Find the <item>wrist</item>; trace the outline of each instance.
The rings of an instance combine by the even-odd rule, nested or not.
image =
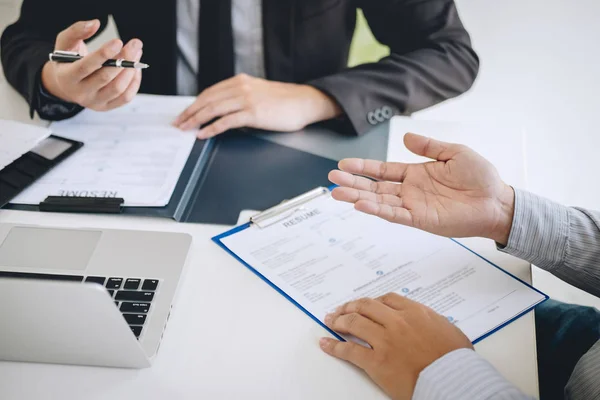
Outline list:
[[[70,102],[65,95],[60,89],[57,83],[52,70],[53,66],[49,61],[42,67],[41,80],[41,84],[43,89],[49,94],[53,96],[66,102]]]
[[[306,124],[307,125],[339,117],[342,113],[341,107],[339,105],[334,99],[325,93],[309,85],[298,85],[298,89],[302,92],[300,98],[303,99],[303,107]]]
[[[503,183],[504,187],[497,201],[497,219],[488,237],[503,246],[507,246],[512,226],[514,215],[515,193],[512,187]]]

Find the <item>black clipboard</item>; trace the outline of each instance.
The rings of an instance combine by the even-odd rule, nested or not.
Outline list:
[[[7,166],[0,170],[0,207],[4,206],[12,199],[52,169],[81,148],[84,144],[80,142],[54,135],[51,135],[41,141],[31,150]]]
[[[337,161],[315,155],[271,142],[257,137],[247,132],[229,132],[207,141],[197,140],[179,179],[169,203],[163,207],[123,207],[119,210],[122,214],[142,216],[170,218],[180,222],[203,223],[234,225],[237,221],[240,212],[246,209],[263,210],[283,198],[292,198],[317,186],[328,186],[328,172],[337,167]],[[39,206],[7,204],[6,208],[39,211]],[[64,208],[60,211],[82,212],[75,209],[69,210]],[[99,207],[107,207],[103,202],[98,202]]]

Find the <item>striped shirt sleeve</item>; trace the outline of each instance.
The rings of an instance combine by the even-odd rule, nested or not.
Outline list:
[[[447,354],[424,369],[419,376],[412,399],[417,400],[462,400],[466,399],[473,400],[527,400],[532,399],[525,395],[500,375],[492,365],[472,350],[466,349],[460,349]]]
[[[562,280],[596,296],[600,296],[600,213],[561,205],[527,192],[515,190],[515,209],[512,228],[507,246],[501,250],[519,258],[526,260],[537,266],[550,272]]]

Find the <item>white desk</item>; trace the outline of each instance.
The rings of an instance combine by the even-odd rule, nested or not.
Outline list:
[[[227,399],[240,398],[273,399],[377,399],[386,397],[364,374],[347,364],[330,358],[322,353],[317,344],[318,340],[326,332],[304,314],[209,240],[214,235],[223,231],[227,227],[192,224],[178,224],[171,220],[116,216],[71,215],[0,210],[0,222],[18,223],[65,227],[93,227],[139,229],[185,232],[192,234],[194,239],[189,265],[158,356],[152,368],[139,371],[114,369],[0,362],[0,398],[9,400],[42,398],[61,399]],[[527,393],[537,396],[537,382],[533,314],[530,313],[477,345],[477,350],[489,360],[510,380]],[[468,245],[525,280],[531,281],[528,265],[496,251],[491,241],[471,240]],[[0,88],[0,118],[25,119],[27,115],[25,103],[9,87]]]

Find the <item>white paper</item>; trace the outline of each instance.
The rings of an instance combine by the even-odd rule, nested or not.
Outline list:
[[[415,155],[405,148],[403,141],[404,135],[409,132],[431,137],[441,141],[466,145],[472,148],[491,162],[498,170],[503,180],[515,187],[526,188],[525,149],[526,136],[523,129],[517,126],[504,123],[482,124],[421,120],[398,116],[391,119],[390,125],[387,160],[395,162],[406,162],[410,163],[427,161],[431,160]]]
[[[171,122],[193,99],[185,97],[138,95],[133,102],[121,108],[104,113],[85,110],[73,119],[51,124],[51,130],[57,135],[83,142],[83,147],[12,201],[17,204],[37,204],[49,196],[124,197],[126,206],[164,206],[168,204],[195,142],[195,135],[191,132],[183,132],[171,126]]]
[[[387,222],[358,212],[349,204],[337,202],[327,195],[305,204],[302,208],[263,229],[253,226],[221,240],[224,245],[321,321],[340,304],[362,297],[376,297],[389,292],[395,292],[427,305],[453,322],[473,341],[487,334],[543,300],[544,296],[536,291],[475,255],[452,240]]]
[[[9,120],[0,120],[0,170],[34,148],[39,142],[48,137],[51,133],[49,129],[32,125]]]

